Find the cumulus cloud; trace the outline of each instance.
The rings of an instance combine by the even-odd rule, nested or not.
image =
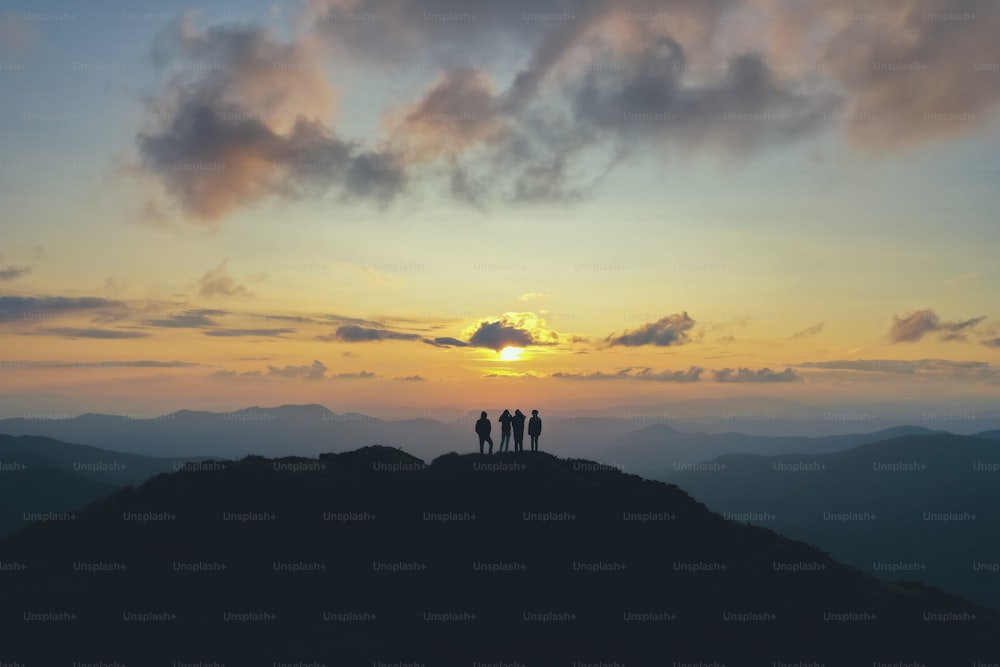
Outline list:
[[[823,322],[799,331],[790,336],[792,340],[807,338],[818,334],[824,329],[824,323]]]
[[[607,337],[604,341],[611,346],[642,346],[646,345],[665,346],[679,345],[689,342],[690,338],[689,332],[696,322],[686,312],[669,315],[655,322],[649,323],[633,330],[628,330],[619,335],[613,334]]]
[[[298,366],[288,365],[282,367],[268,365],[268,376],[272,377],[293,378],[311,380],[323,379],[328,368],[321,362],[315,359],[311,365],[302,365]]]
[[[927,334],[936,332],[941,334],[940,339],[945,341],[956,340],[965,340],[964,331],[974,327],[987,318],[982,316],[959,321],[943,322],[934,310],[924,309],[909,314],[903,317],[894,315],[889,334],[890,341],[894,343],[905,342],[915,342],[921,339]]]
[[[498,351],[506,347],[522,347],[548,345],[553,345],[560,341],[559,334],[547,328],[545,321],[537,315],[529,312],[519,313],[506,313],[495,321],[481,321],[473,327],[467,330],[469,346],[486,348]]]
[[[725,368],[713,371],[714,381],[730,383],[737,382],[758,382],[763,383],[800,381],[801,377],[791,368],[787,368],[783,371],[778,372],[765,368],[755,370],[742,367],[738,368]]]
[[[169,120],[142,131],[136,140],[141,164],[193,218],[213,219],[273,196],[300,197],[335,190],[346,196],[389,202],[414,178],[444,176],[453,197],[481,208],[488,201],[566,201],[582,197],[616,164],[648,154],[708,152],[737,157],[833,129],[866,151],[896,150],[977,131],[994,120],[1000,96],[989,61],[1000,26],[1000,6],[993,0],[900,0],[888,8],[862,0],[820,0],[801,8],[780,0],[623,0],[619,2],[526,0],[499,8],[489,0],[309,0],[299,35],[287,39],[250,25],[198,29],[188,20],[160,35],[155,51],[160,62],[192,66],[165,78],[153,104]],[[363,144],[341,137],[330,125],[336,94],[321,72],[323,62],[348,63],[352,70],[383,76],[389,64],[416,76],[412,95],[382,104],[382,134]],[[559,16],[561,20],[525,20],[530,15]],[[215,164],[225,168],[195,170],[192,166]],[[951,20],[949,15],[973,16],[975,20]]]
[[[228,257],[217,266],[205,272],[197,282],[199,296],[210,298],[221,297],[242,297],[251,296],[250,292],[243,286],[238,284],[233,278],[229,276],[227,267]]]
[[[250,25],[197,28],[189,18],[161,33],[154,48],[154,57],[166,72],[169,64],[176,68],[157,93],[151,109],[162,122],[141,130],[136,139],[141,175],[154,177],[189,217],[209,221],[272,196],[291,198],[337,189],[345,197],[366,197],[385,202],[400,192],[406,179],[402,171],[385,165],[399,162],[391,152],[363,148],[360,144],[340,137],[322,121],[332,111],[334,94],[322,72],[323,45],[306,38],[285,42],[266,30]]]

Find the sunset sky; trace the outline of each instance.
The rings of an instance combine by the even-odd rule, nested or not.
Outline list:
[[[747,394],[821,401],[1000,396],[1000,5],[994,0],[633,0],[594,2],[459,0],[306,0],[282,2],[0,2],[0,418],[47,412],[150,412],[306,403],[391,417],[403,406],[475,408],[524,397],[521,403],[568,408]]]

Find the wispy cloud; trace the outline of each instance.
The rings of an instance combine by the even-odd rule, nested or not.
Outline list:
[[[54,328],[43,328],[31,331],[35,333],[73,339],[76,338],[99,339],[131,339],[144,338],[149,336],[149,334],[137,331],[113,329],[89,328],[59,327]]]
[[[824,327],[824,323],[822,322],[815,325],[799,331],[793,334],[790,338],[794,340],[806,338],[814,336],[820,333]]]
[[[604,340],[610,346],[642,346],[646,345],[661,346],[681,345],[690,341],[690,331],[696,322],[685,312],[666,316],[655,322],[648,323],[633,330],[628,330],[621,334],[612,334]]]
[[[22,277],[31,273],[32,269],[28,266],[5,266],[0,268],[0,281],[11,281]]]
[[[656,382],[676,382],[683,383],[700,381],[704,368],[692,366],[687,371],[671,371],[667,370],[656,372],[649,368],[625,368],[613,373],[607,373],[600,371],[588,373],[559,372],[553,373],[550,377],[558,379],[595,381],[606,380],[634,380]]]
[[[46,297],[0,296],[0,322],[12,322],[16,321],[31,322],[45,322],[64,318],[73,313],[82,312],[102,308],[115,308],[124,306],[123,302],[96,297]]]
[[[206,298],[229,297],[247,297],[252,295],[244,286],[237,283],[233,278],[229,276],[227,267],[228,257],[217,266],[205,272],[197,281],[198,295]]]
[[[908,342],[916,342],[929,333],[940,333],[939,340],[948,341],[962,341],[967,340],[963,332],[974,327],[986,319],[986,315],[959,321],[942,321],[936,312],[930,308],[913,312],[903,317],[895,316],[889,332],[889,338],[892,343]]]
[[[725,368],[713,371],[713,377],[716,382],[735,383],[762,383],[785,382],[795,382],[803,379],[793,369],[787,368],[783,371],[777,372],[767,368],[757,369],[741,368]]]

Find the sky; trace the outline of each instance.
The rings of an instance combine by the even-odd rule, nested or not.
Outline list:
[[[306,402],[393,418],[403,407],[468,409],[510,401],[559,408],[662,404],[689,398],[776,396],[830,405],[849,400],[987,401],[1000,397],[1000,205],[1000,6],[993,0],[654,0],[591,1],[301,0],[282,2],[0,2],[0,417],[205,409]]]

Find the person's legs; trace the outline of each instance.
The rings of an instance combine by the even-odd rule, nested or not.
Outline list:
[[[480,436],[479,446],[481,456],[484,452],[484,448],[485,438],[482,436]]]
[[[532,435],[531,438],[531,450],[534,451],[538,451],[538,436],[536,435]]]
[[[494,444],[491,438],[487,437],[487,441],[489,444],[489,453],[491,456],[493,452],[493,448]]]

